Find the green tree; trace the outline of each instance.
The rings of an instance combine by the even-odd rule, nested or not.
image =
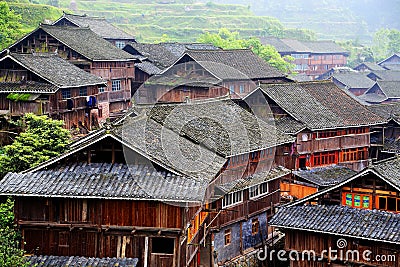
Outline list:
[[[11,145],[8,145],[3,148],[4,154],[0,156],[0,175],[4,175],[8,172],[19,172],[35,166],[65,151],[71,137],[69,131],[63,128],[63,121],[50,119],[46,116],[40,116],[28,113],[16,123],[24,130],[15,139]]]
[[[10,198],[4,203],[0,203],[0,266],[5,267],[25,267],[30,265],[24,260],[24,251],[19,248],[19,233],[15,230],[13,209],[14,203]]]
[[[21,36],[22,32],[21,30],[22,26],[20,22],[21,20],[21,16],[16,14],[11,10],[6,2],[2,1],[0,4],[0,49],[3,49],[15,41]]]
[[[214,34],[207,32],[203,34],[198,38],[198,42],[206,43],[210,43],[218,47],[225,49],[250,49],[256,54],[267,62],[272,66],[283,72],[287,73],[292,71],[295,66],[291,63],[295,59],[289,56],[282,58],[275,48],[269,45],[263,45],[258,38],[241,39],[238,32],[232,32],[225,28],[223,28],[218,31],[220,32]]]
[[[400,52],[400,31],[396,29],[379,29],[375,34],[373,40],[373,45],[372,49],[376,60],[379,61],[388,57],[395,53],[396,53]]]

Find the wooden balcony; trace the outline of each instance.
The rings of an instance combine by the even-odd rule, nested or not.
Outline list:
[[[325,138],[314,139],[307,141],[298,141],[297,150],[299,154],[305,154],[314,152],[329,151],[343,149],[359,147],[365,147],[370,145],[370,136],[368,132],[363,134],[357,134],[340,136]]]
[[[10,113],[10,115],[15,116],[21,116],[27,113],[33,113],[38,115],[49,114],[50,110],[50,107],[49,102],[40,102],[42,101],[28,102],[20,101],[16,102],[10,101],[9,109]]]
[[[121,90],[119,91],[103,92],[98,95],[98,102],[116,102],[126,100],[130,100],[131,96],[129,91],[125,91]]]
[[[87,98],[86,96],[82,96],[80,97],[76,97],[70,98],[71,101],[72,99],[72,107],[68,108],[68,101],[69,99],[66,99],[58,101],[58,111],[66,111],[71,110],[82,109],[87,108]],[[98,98],[97,95],[95,95],[96,99]],[[57,110],[52,110],[55,111]]]

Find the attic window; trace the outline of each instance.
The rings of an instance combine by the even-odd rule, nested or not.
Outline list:
[[[116,41],[115,44],[117,48],[123,49],[125,46],[125,42],[123,41]]]
[[[67,99],[71,98],[71,90],[69,89],[62,89],[62,99]]]

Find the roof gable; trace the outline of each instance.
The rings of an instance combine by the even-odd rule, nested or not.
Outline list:
[[[366,108],[339,88],[333,82],[323,82],[309,82],[297,83],[275,84],[261,84],[261,90],[280,107],[295,119],[303,123],[311,130],[316,130],[364,126],[380,124],[386,121],[372,113]]]
[[[335,235],[342,237],[352,237],[358,239],[363,239],[388,243],[400,244],[400,214],[396,214],[378,210],[372,210],[360,209],[334,205],[330,206],[312,205],[307,205],[303,206],[282,207],[270,222],[271,226],[282,228],[307,231]]]
[[[56,55],[52,53],[41,53],[25,54],[11,53],[0,60],[10,59],[50,83],[59,88],[66,88],[87,86],[94,85],[104,85],[106,82],[102,79],[81,69]]]
[[[96,34],[88,28],[82,28],[66,26],[61,26],[41,25],[41,26],[24,37],[20,40],[13,44],[10,48],[14,47],[24,40],[40,32],[48,34],[63,44],[89,60],[94,61],[123,61],[134,60],[136,57],[116,47]]]
[[[62,17],[53,23],[53,25],[60,25],[61,20],[67,20],[75,25],[79,27],[88,27],[94,32],[100,36],[105,39],[116,39],[123,40],[134,41],[134,37],[132,35],[128,34],[110,23],[104,18],[98,17],[92,17],[85,15],[77,15],[64,13]]]

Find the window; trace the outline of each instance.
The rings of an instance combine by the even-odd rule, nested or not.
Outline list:
[[[358,208],[371,209],[371,197],[370,195],[366,195],[355,193],[343,193],[343,199],[342,203],[347,206],[352,207]]]
[[[121,90],[121,81],[119,80],[112,80],[112,91],[117,91]]]
[[[152,244],[152,253],[169,254],[174,254],[174,250],[175,242],[173,238],[155,237],[154,236],[151,240]]]
[[[62,89],[62,99],[67,99],[71,98],[71,90],[69,89]]]
[[[249,197],[251,198],[255,198],[264,195],[268,193],[268,182],[266,182],[261,184],[249,187]]]
[[[353,148],[351,149],[345,149],[341,152],[342,156],[342,162],[350,161],[354,161],[365,160],[368,158],[368,152],[367,148]]]
[[[100,94],[101,93],[106,91],[106,87],[103,86],[98,88]]]
[[[244,85],[240,85],[239,89],[240,93],[244,93],[245,92]]]
[[[79,96],[87,96],[87,88],[85,87],[81,88],[79,90]]]
[[[222,207],[224,208],[230,206],[232,206],[243,201],[243,191],[236,191],[238,192],[229,193],[225,195],[222,201]]]
[[[229,229],[227,230],[225,230],[224,235],[224,242],[225,246],[229,245],[231,242],[231,230]]]
[[[319,166],[326,165],[335,164],[337,163],[337,159],[336,154],[333,150],[332,152],[325,152],[315,153],[313,156],[313,160],[314,166]]]
[[[231,85],[229,86],[230,94],[234,94],[235,92],[235,86],[233,85]]]
[[[115,46],[121,49],[123,49],[125,46],[125,42],[123,41],[116,41],[115,45],[117,45]]]
[[[259,223],[258,218],[254,218],[256,219],[252,219],[252,235],[254,235],[258,234],[259,230]]]
[[[314,61],[315,60],[319,60],[319,56],[313,56]]]

